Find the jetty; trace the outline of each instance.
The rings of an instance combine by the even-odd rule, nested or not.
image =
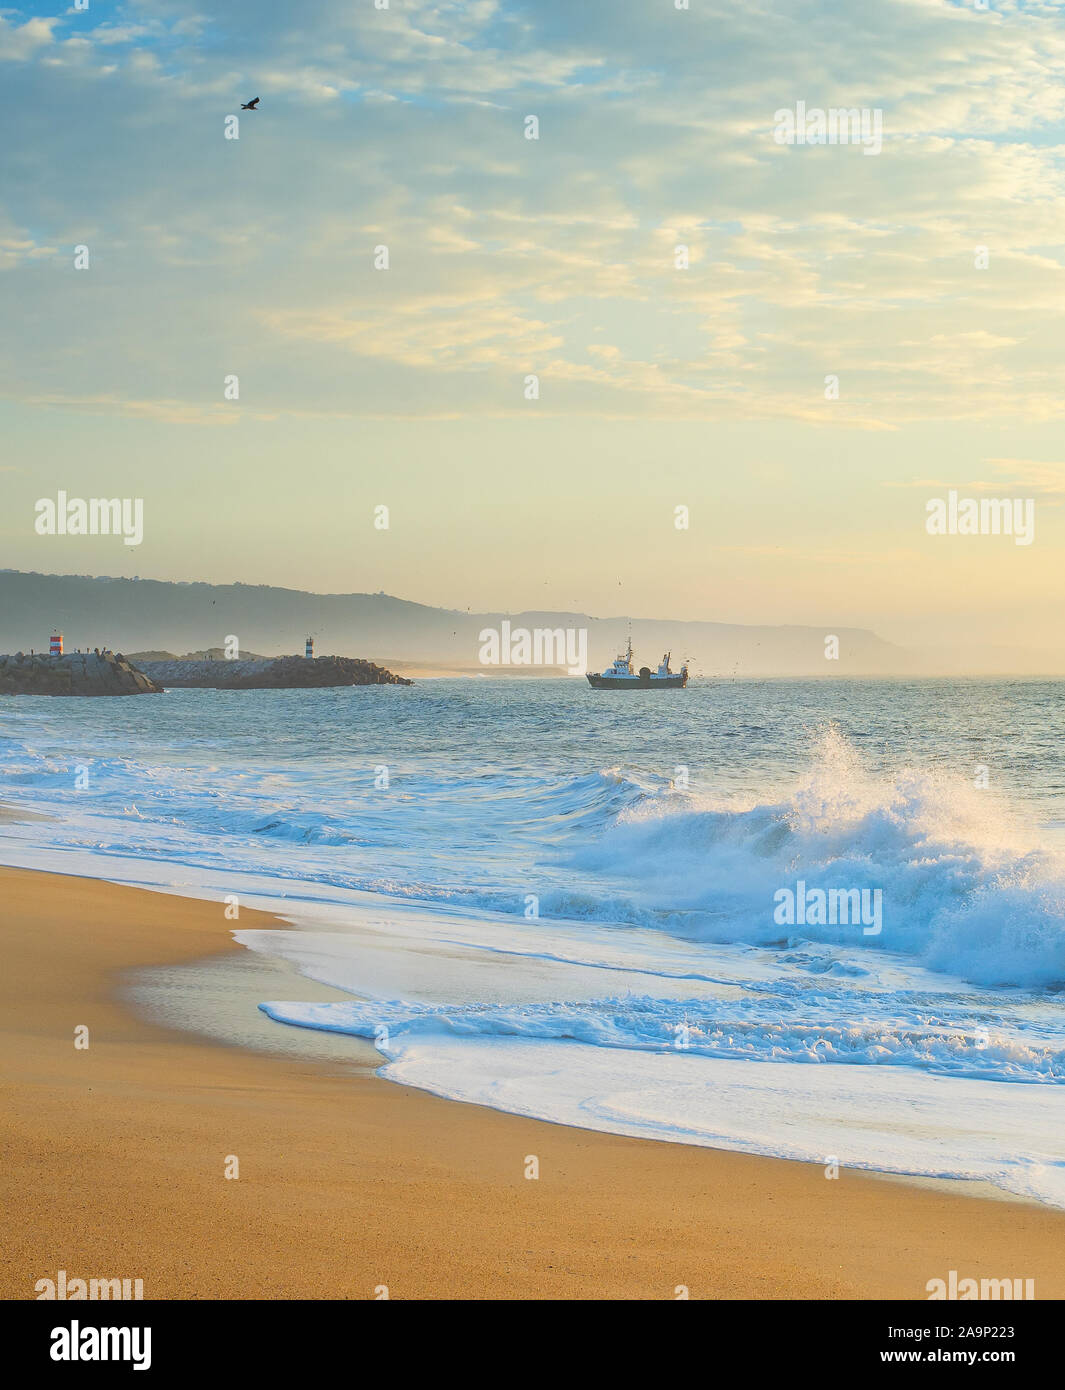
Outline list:
[[[95,649],[87,652],[0,655],[0,695],[86,696],[127,696],[162,693],[162,687],[123,657],[106,650]]]
[[[311,688],[381,685],[410,685],[414,682],[367,660],[334,656],[284,656],[275,659],[141,660],[138,669],[153,681],[166,688],[209,688],[225,690]]]

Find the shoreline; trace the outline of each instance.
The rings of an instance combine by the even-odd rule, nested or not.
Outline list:
[[[5,1166],[0,1296],[32,1298],[35,1280],[57,1275],[143,1278],[145,1298],[372,1298],[382,1284],[396,1298],[671,1298],[682,1284],[693,1298],[926,1298],[926,1281],[939,1277],[1034,1278],[1038,1299],[1065,1296],[1058,1252],[1065,1233],[1065,1212],[1009,1199],[854,1170],[828,1182],[820,1165],[575,1129],[438,1097],[375,1076],[380,1059],[369,1043],[296,1029],[267,1054],[251,1039],[223,1040],[169,1025],[135,999],[144,980],[177,965],[212,980],[227,1002],[241,979],[251,1008],[259,978],[298,979],[301,997],[347,997],[237,946],[221,904],[39,871],[0,868],[6,933],[1,1046],[10,1136]],[[269,914],[242,908],[239,928],[286,926]],[[74,1049],[74,1028],[88,1026],[90,1047]],[[239,1180],[223,1176],[228,1154],[239,1159]],[[541,1176],[525,1179],[526,1159],[535,1154]],[[250,1030],[280,1028],[258,1012]]]

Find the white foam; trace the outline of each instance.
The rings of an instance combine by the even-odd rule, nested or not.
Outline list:
[[[479,744],[464,745],[450,772],[443,756],[383,797],[372,788],[372,756],[353,772],[346,752],[354,706],[328,693],[315,703],[318,722],[282,756],[257,732],[252,766],[241,710],[296,711],[296,704],[198,700],[194,691],[164,705],[176,729],[155,728],[159,714],[36,710],[46,746],[0,740],[12,798],[56,819],[0,827],[2,860],[218,900],[230,895],[284,915],[289,931],[237,930],[249,949],[285,958],[306,976],[359,997],[351,1003],[269,1002],[270,1017],[303,1027],[375,1038],[384,1024],[386,1075],[430,1090],[554,1120],[664,1139],[736,1148],[935,1176],[971,1176],[1064,1205],[1059,1175],[1065,1040],[1059,985],[1065,983],[1065,878],[1061,861],[998,798],[941,774],[902,766],[872,777],[838,734],[824,736],[801,783],[740,800],[668,791],[660,774],[531,772],[544,756],[541,729],[530,726],[510,769],[478,774]],[[885,931],[875,938],[854,927],[776,924],[773,892],[801,878],[810,886],[882,889]],[[91,794],[72,795],[68,748],[84,743],[87,728],[104,751],[93,762]],[[211,718],[211,763],[184,767],[170,746],[199,748],[200,721]],[[521,916],[527,893],[539,899],[540,920]],[[396,738],[383,705],[375,739]],[[334,711],[325,746],[319,721]],[[134,738],[125,721],[146,720]]]
[[[988,1181],[1011,1193],[1065,1208],[1065,1093],[1059,1088],[1012,1086],[893,1071],[828,1065],[820,1067],[607,1051],[578,1043],[535,1042],[524,1039],[462,1039],[432,1033],[405,1043],[383,1071],[390,1079],[444,1096],[585,1128],[824,1163],[903,1174]]]

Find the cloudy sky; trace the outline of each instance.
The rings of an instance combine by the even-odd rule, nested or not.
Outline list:
[[[273,583],[325,591],[380,590],[457,609],[542,607],[649,616],[869,626],[895,641],[1061,645],[1065,579],[1065,271],[1065,15],[1060,4],[921,0],[755,0],[744,5],[666,0],[346,0],[89,3],[85,10],[39,5],[0,9],[0,564],[24,569]],[[927,535],[926,502],[952,488],[967,496],[1036,498],[1036,541]],[[144,542],[36,535],[33,503],[57,494],[144,498]],[[882,111],[883,149],[776,144],[775,113],[797,104]],[[372,525],[378,504],[391,509],[387,532]],[[674,527],[675,507],[690,508],[689,530]],[[226,377],[239,378],[239,400],[224,399]],[[75,269],[75,246],[89,247],[89,268]]]

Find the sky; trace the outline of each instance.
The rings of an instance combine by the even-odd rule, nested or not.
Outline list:
[[[441,607],[866,627],[904,644],[1061,648],[1065,569],[1065,271],[1065,12],[1060,4],[924,0],[759,0],[741,5],[678,0],[388,0],[108,3],[33,5],[0,10],[0,566],[54,572],[276,584],[325,592],[386,592]],[[953,489],[962,497],[1034,499],[1035,537],[927,534],[927,503]],[[143,498],[144,537],[38,535],[36,502],[67,496]],[[882,147],[778,143],[776,113],[799,104],[880,113]]]

